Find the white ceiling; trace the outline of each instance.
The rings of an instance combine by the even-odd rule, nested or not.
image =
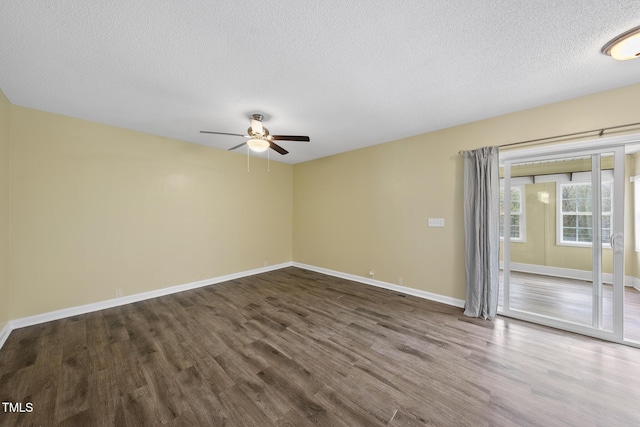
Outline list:
[[[603,45],[618,34],[640,24],[640,0],[502,0],[486,1],[464,0],[331,0],[319,1],[279,0],[250,1],[172,0],[1,0],[0,5],[0,87],[14,104],[225,149],[243,142],[239,137],[199,134],[199,129],[245,134],[250,113],[264,113],[266,125],[273,134],[310,135],[311,142],[281,142],[291,153],[283,157],[272,151],[272,159],[295,163],[545,104],[640,82],[640,61],[617,62],[599,52]]]

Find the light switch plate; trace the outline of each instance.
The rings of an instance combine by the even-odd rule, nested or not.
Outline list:
[[[443,227],[445,226],[445,222],[444,218],[430,218],[429,217],[428,222],[429,227]]]

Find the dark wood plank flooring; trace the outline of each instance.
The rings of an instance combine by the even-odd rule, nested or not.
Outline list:
[[[0,426],[160,426],[308,426],[515,426],[640,426],[640,350],[505,318],[491,322],[463,317],[461,309],[300,269],[288,268],[229,282],[13,331],[0,352],[0,401],[33,403],[33,413],[0,413]]]

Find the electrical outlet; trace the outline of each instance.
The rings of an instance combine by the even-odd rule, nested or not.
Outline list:
[[[268,260],[264,260],[264,267],[267,267],[268,265]]]
[[[373,270],[369,270],[369,276],[372,280],[374,277],[374,272]]]
[[[121,288],[116,288],[115,291],[115,297],[118,298],[122,297],[123,295],[123,289]]]
[[[403,285],[403,281],[402,277],[398,277],[397,282],[398,285]]]

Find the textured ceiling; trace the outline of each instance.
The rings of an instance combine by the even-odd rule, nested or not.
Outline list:
[[[245,133],[250,113],[264,113],[266,126],[275,134],[310,135],[311,142],[281,142],[291,153],[283,157],[272,151],[272,158],[291,163],[299,162],[626,85],[640,82],[640,61],[617,62],[599,53],[602,46],[616,35],[640,24],[640,1],[594,0],[501,0],[489,1],[461,0],[436,1],[416,0],[331,0],[310,2],[295,0],[235,1],[123,0],[1,0],[0,5],[0,87],[14,104],[225,149],[243,141],[237,137],[199,134],[199,130]]]

